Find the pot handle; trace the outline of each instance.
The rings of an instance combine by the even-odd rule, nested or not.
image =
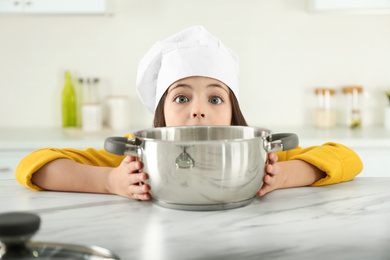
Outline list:
[[[264,137],[264,149],[265,149],[267,153],[281,151],[285,151],[290,150],[297,147],[299,143],[298,137],[296,134],[292,133],[277,133],[279,134],[274,134]]]
[[[104,148],[107,152],[118,155],[127,155],[141,157],[142,153],[140,146],[143,142],[139,139],[129,139],[125,137],[107,137],[104,143]]]

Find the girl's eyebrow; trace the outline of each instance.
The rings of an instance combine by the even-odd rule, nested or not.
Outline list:
[[[168,91],[170,92],[177,88],[183,87],[184,88],[192,88],[192,86],[187,84],[179,84],[175,86],[171,89]],[[229,94],[228,90],[225,89],[222,85],[218,84],[210,84],[206,86],[209,87],[215,87],[219,88],[223,90],[228,94]]]
[[[186,88],[193,88],[189,85],[185,84],[179,84],[173,87],[168,89],[168,94],[172,92],[174,90],[181,87]]]
[[[229,94],[228,90],[225,90],[227,89],[222,86],[223,85],[217,84],[211,84],[206,87],[215,87],[220,88],[226,92],[228,94]]]
[[[192,88],[190,85],[186,84],[179,84],[175,86],[169,91],[171,91],[177,88],[181,87]]]

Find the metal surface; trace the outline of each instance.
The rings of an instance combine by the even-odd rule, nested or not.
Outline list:
[[[253,127],[231,126],[186,126],[184,127],[174,127],[154,128],[136,132],[132,134],[139,145],[132,145],[127,142],[124,154],[135,156],[142,154],[142,160],[144,164],[143,171],[149,174],[148,182],[151,187],[150,193],[155,202],[159,205],[171,208],[198,210],[216,210],[243,206],[251,202],[263,183],[264,168],[267,157],[268,147],[272,147],[273,151],[285,149],[279,140],[269,142],[266,138],[271,134],[271,130]]]
[[[34,253],[35,259],[74,259],[82,259],[86,260],[90,259],[97,260],[102,259],[111,260],[115,260],[120,258],[109,250],[101,247],[95,246],[86,246],[67,244],[54,243],[44,242],[28,242],[27,245]]]
[[[157,200],[153,200],[154,203],[160,206],[167,208],[183,210],[196,211],[220,210],[226,210],[241,207],[248,205],[254,201],[255,197],[242,201],[232,202],[228,203],[212,204],[199,204],[201,205],[194,204],[184,204],[168,203],[161,201]]]
[[[71,260],[81,259],[85,260],[90,259],[98,260],[99,259],[106,259],[115,260],[120,258],[107,249],[96,246],[86,246],[67,244],[63,244],[43,242],[32,242],[28,240],[38,231],[41,223],[41,219],[37,214],[26,212],[9,212],[0,214],[0,259],[16,259],[20,260],[41,259],[73,259]]]

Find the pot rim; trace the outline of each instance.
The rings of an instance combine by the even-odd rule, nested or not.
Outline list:
[[[131,131],[131,135],[135,138],[146,141],[151,142],[149,141],[162,142],[170,142],[185,143],[192,142],[197,143],[208,142],[226,142],[235,141],[233,142],[246,141],[251,140],[259,138],[266,137],[272,134],[272,131],[269,129],[261,127],[244,126],[230,125],[226,126],[220,125],[201,125],[203,126],[196,125],[191,126],[181,126],[159,127],[149,128],[132,132]],[[261,136],[257,136],[246,138],[242,137],[238,138],[226,138],[206,140],[166,140],[142,136],[142,133],[152,132],[165,131],[170,131],[170,129],[176,130],[187,129],[221,129],[224,128],[228,128],[233,129],[231,128],[244,129],[250,129],[254,131],[259,131],[265,134]]]

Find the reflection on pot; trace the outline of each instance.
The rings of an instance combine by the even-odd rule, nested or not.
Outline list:
[[[178,168],[182,168],[186,169],[187,168],[191,168],[193,167],[195,163],[193,159],[191,157],[186,151],[186,148],[189,146],[185,146],[183,147],[183,151],[176,159],[176,167]]]

